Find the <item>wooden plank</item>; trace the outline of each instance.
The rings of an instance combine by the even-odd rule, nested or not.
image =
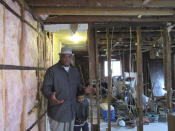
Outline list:
[[[99,90],[100,82],[100,78],[99,80],[100,77],[99,58],[98,44],[97,39],[97,29],[95,29],[95,51],[96,55],[95,53],[96,59],[96,82],[97,80],[96,85],[96,91],[97,91],[96,95],[97,99],[96,97],[97,111],[97,131],[100,131],[100,95],[99,97],[100,89]]]
[[[163,61],[164,63],[164,67],[165,83],[165,88],[167,91],[167,107],[170,112],[171,112],[172,108],[172,74],[171,59],[171,42],[170,31],[169,33],[168,29],[165,29],[163,33],[163,38],[164,48],[163,46],[164,50],[164,57]]]
[[[90,86],[93,86],[94,84],[94,82],[92,82],[96,79],[96,75],[95,72],[96,66],[95,64],[96,62],[94,58],[95,58],[95,45],[94,47],[95,43],[95,31],[93,25],[94,24],[88,24],[88,47],[89,63],[89,76]],[[90,97],[90,121],[91,125],[94,125],[93,124],[93,106],[92,99],[93,101],[92,97],[93,98],[91,94]],[[91,130],[93,130],[93,126],[92,126],[91,126]]]
[[[111,43],[109,41],[109,28],[107,28],[106,34],[107,44],[106,42],[107,46],[107,53],[108,67],[108,131],[111,131],[111,100],[112,86],[112,76],[111,61],[111,53],[112,51],[111,50],[112,46],[111,48]]]
[[[158,17],[150,18],[152,17],[148,18],[142,18],[128,17],[106,16],[71,16],[67,15],[69,16],[56,16],[47,18],[44,22],[46,24],[52,23],[50,24],[57,23],[64,24],[67,23],[83,23],[96,22],[100,23],[105,22],[175,22],[175,17],[167,17],[169,18],[165,17],[157,18]]]
[[[142,43],[141,36],[141,28],[139,25],[137,28],[137,52],[136,50],[137,57],[137,61],[136,59],[137,63],[137,106],[139,115],[138,118],[139,116],[138,122],[137,131],[143,131],[143,106],[142,102],[143,86],[143,77],[142,62],[142,58],[141,43]]]
[[[173,0],[153,0],[149,2],[145,3],[143,1],[139,0],[116,0],[118,1],[111,0],[105,1],[107,0],[73,0],[75,1],[69,0],[27,0],[27,3],[31,6],[50,6],[54,7],[52,6],[62,7],[60,6],[70,7],[74,6],[79,7],[83,7],[81,6],[87,7],[85,6],[94,7],[143,7],[141,6],[150,7],[175,7],[175,1]]]
[[[39,7],[37,8],[33,8],[33,10],[36,14],[40,15],[40,14],[57,15],[84,15],[88,16],[91,15],[91,16],[96,15],[109,16],[107,15],[118,16],[136,16],[140,15],[145,16],[165,16],[174,15],[175,12],[174,9],[167,9],[149,8],[92,8],[84,7],[80,8],[74,7],[41,7],[43,8]]]

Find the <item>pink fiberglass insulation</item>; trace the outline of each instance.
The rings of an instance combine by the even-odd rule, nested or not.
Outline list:
[[[4,54],[3,49],[4,51],[4,18],[3,20],[4,13],[4,9],[2,5],[0,5],[0,64],[3,64],[3,60]],[[5,106],[3,102],[3,83],[2,70],[0,70],[0,127],[2,130],[3,131],[4,131],[4,123],[5,121],[4,116],[4,112]]]
[[[29,22],[33,27],[37,29],[37,21],[35,20],[34,19],[32,15],[27,11],[26,12],[25,10],[24,15],[25,20]]]
[[[4,118],[4,109],[3,96],[3,85],[2,81],[3,83],[2,76],[2,71],[0,71],[0,127],[2,130],[3,131],[4,131],[4,121],[5,123]]]
[[[2,0],[8,5],[19,15],[21,14],[20,11],[20,7],[17,2],[16,2],[12,0]]]
[[[4,19],[3,18],[4,14],[4,10],[2,5],[0,3],[0,64],[3,64],[3,56],[4,42]]]
[[[38,66],[38,54],[37,39],[37,34],[32,28],[25,24],[24,23],[23,39],[22,52],[21,51],[22,55],[22,65],[25,66],[36,66],[34,67]]]
[[[46,39],[46,44],[47,42],[46,47],[46,67],[50,67],[52,64],[52,52],[51,54],[52,50],[52,46],[51,41],[47,36]]]
[[[25,127],[26,129],[30,127],[37,119],[37,112],[36,110],[32,110],[34,111],[30,113],[32,114],[28,114],[28,112],[30,112],[33,107],[37,104],[36,95],[37,97],[37,82],[36,71],[22,71],[23,82],[24,86],[24,92],[23,90],[24,96],[24,119]],[[37,130],[35,127],[35,131]]]
[[[4,71],[3,72],[3,81],[6,88],[6,102],[5,106],[6,110],[6,124],[5,122],[6,128],[5,126],[6,131],[20,131],[21,119],[22,121],[21,117],[23,109],[23,87],[22,82],[21,71],[10,70],[6,70]]]
[[[4,51],[5,51],[4,54],[4,64],[13,65],[20,65],[19,57],[20,47],[21,31],[21,21],[19,19],[6,9],[5,10],[5,15],[4,19],[5,18],[4,22],[5,26],[5,41],[4,48],[5,46]]]

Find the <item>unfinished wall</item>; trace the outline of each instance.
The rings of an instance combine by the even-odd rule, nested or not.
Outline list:
[[[28,11],[23,12],[24,18],[29,24],[22,21],[4,6],[0,2],[0,65],[13,65],[17,69],[1,69],[0,72],[0,131],[24,131],[30,127],[38,118],[38,117],[42,112],[41,107],[44,108],[42,105],[42,97],[40,93],[40,88],[42,85],[43,76],[45,71],[43,70],[38,70],[39,67],[44,69],[45,65],[45,59],[44,61],[45,56],[50,56],[47,61],[48,61],[50,67],[52,59],[52,52],[46,52],[46,40],[45,33],[40,28],[39,24],[32,16]],[[14,2],[10,0],[4,0],[17,14],[21,15],[21,9],[18,3]],[[38,131],[39,128],[37,123],[32,129],[32,131]],[[29,68],[27,70],[20,68],[21,66]]]
[[[57,33],[53,33],[53,64],[56,64],[59,60],[60,59],[59,54],[61,52],[62,44],[60,40],[59,39],[59,34]]]
[[[4,12],[3,7],[4,6],[0,5],[0,64],[2,64],[3,60],[3,49],[4,45],[3,42],[4,36],[4,32],[3,34],[4,29],[3,26],[4,28],[3,24],[4,26],[4,21],[2,21]],[[0,111],[0,126],[3,130],[4,128],[4,108],[3,104],[4,106],[3,97],[3,87],[2,83],[3,85],[2,80],[2,72],[0,69],[0,108],[1,106]]]

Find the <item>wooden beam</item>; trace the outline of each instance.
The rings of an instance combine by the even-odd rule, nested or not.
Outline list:
[[[146,23],[151,22],[175,22],[175,17],[171,16],[172,17],[162,17],[156,18],[158,17],[148,18],[144,18],[130,17],[108,16],[71,16],[67,15],[69,16],[56,16],[47,18],[44,22],[46,24],[53,24],[60,23],[58,24],[67,23],[85,23],[96,22],[100,23],[105,22],[142,22]]]
[[[164,85],[165,83],[165,88],[167,91],[167,107],[169,112],[171,112],[172,108],[172,75],[171,60],[171,42],[170,31],[169,33],[168,29],[164,29],[166,30],[163,33],[163,40],[164,48],[163,46],[164,50],[164,60],[163,58],[164,65],[164,69],[165,81]]]
[[[140,15],[145,16],[167,16],[174,15],[175,13],[174,9],[164,9],[146,8],[92,8],[84,7],[80,8],[74,7],[41,7],[37,8],[33,8],[33,10],[36,14],[41,15],[39,14],[57,15],[79,15],[92,16],[96,15],[105,16],[110,16],[108,15],[115,16],[136,16]]]
[[[111,131],[111,101],[112,87],[112,76],[111,61],[111,54],[112,50],[110,49],[112,49],[109,37],[109,28],[107,28],[106,34],[107,44],[106,42],[107,46],[107,53],[108,67],[108,131]]]
[[[139,25],[137,28],[137,52],[136,50],[137,57],[137,61],[136,59],[137,63],[137,105],[139,117],[138,122],[137,131],[143,131],[143,105],[142,101],[143,87],[143,78],[142,63],[142,54],[141,47],[142,49],[141,44],[142,43],[141,36],[141,29]]]
[[[94,81],[95,79],[96,81],[96,59],[94,59],[95,57],[95,45],[94,47],[95,43],[95,32],[93,24],[89,24],[88,27],[88,47],[89,63],[89,76],[90,86],[93,86],[95,84]],[[92,98],[93,98],[91,94],[90,96],[90,114],[91,130],[93,131],[93,107]]]
[[[99,52],[97,38],[97,29],[95,29],[95,49],[96,55],[95,53],[96,59],[96,82],[97,80],[96,85],[96,89],[97,93],[96,91],[96,97],[97,111],[97,131],[100,131],[100,87],[99,87],[101,83],[100,82],[100,72],[99,57]]]
[[[144,2],[140,0],[116,0],[118,1],[112,0],[107,0],[109,1],[103,0],[27,0],[27,3],[31,6],[38,6],[42,7],[46,6],[59,7],[74,7],[72,6],[81,7],[114,7],[143,7],[141,6],[150,7],[175,7],[175,1],[173,0],[153,0],[144,4]]]

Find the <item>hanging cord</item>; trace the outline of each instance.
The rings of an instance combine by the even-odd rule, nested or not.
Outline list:
[[[132,62],[131,64],[132,56],[131,52],[132,46],[132,28],[131,25],[129,29],[130,35],[130,40],[129,53],[129,76],[130,86],[131,86],[131,70],[132,64],[131,66]],[[129,92],[128,99],[131,101],[127,104],[129,104],[129,114],[132,114],[132,103],[133,105],[132,100],[132,95],[130,94],[131,92],[131,87],[129,87],[129,91],[128,89]]]
[[[112,30],[111,43],[111,47],[112,47],[111,52],[113,48],[113,46],[112,48],[113,37],[114,29],[114,25],[112,29]]]
[[[131,63],[131,58],[132,60],[131,55],[132,42],[132,27],[130,25],[130,43],[129,56],[129,76],[130,78],[131,66],[132,68]]]
[[[110,42],[111,46],[111,55],[112,57],[113,47],[112,45],[113,41],[113,37],[114,27],[113,25],[111,38],[111,44]],[[111,66],[113,66],[112,59],[111,61]],[[113,71],[112,69],[112,71],[111,74]]]

